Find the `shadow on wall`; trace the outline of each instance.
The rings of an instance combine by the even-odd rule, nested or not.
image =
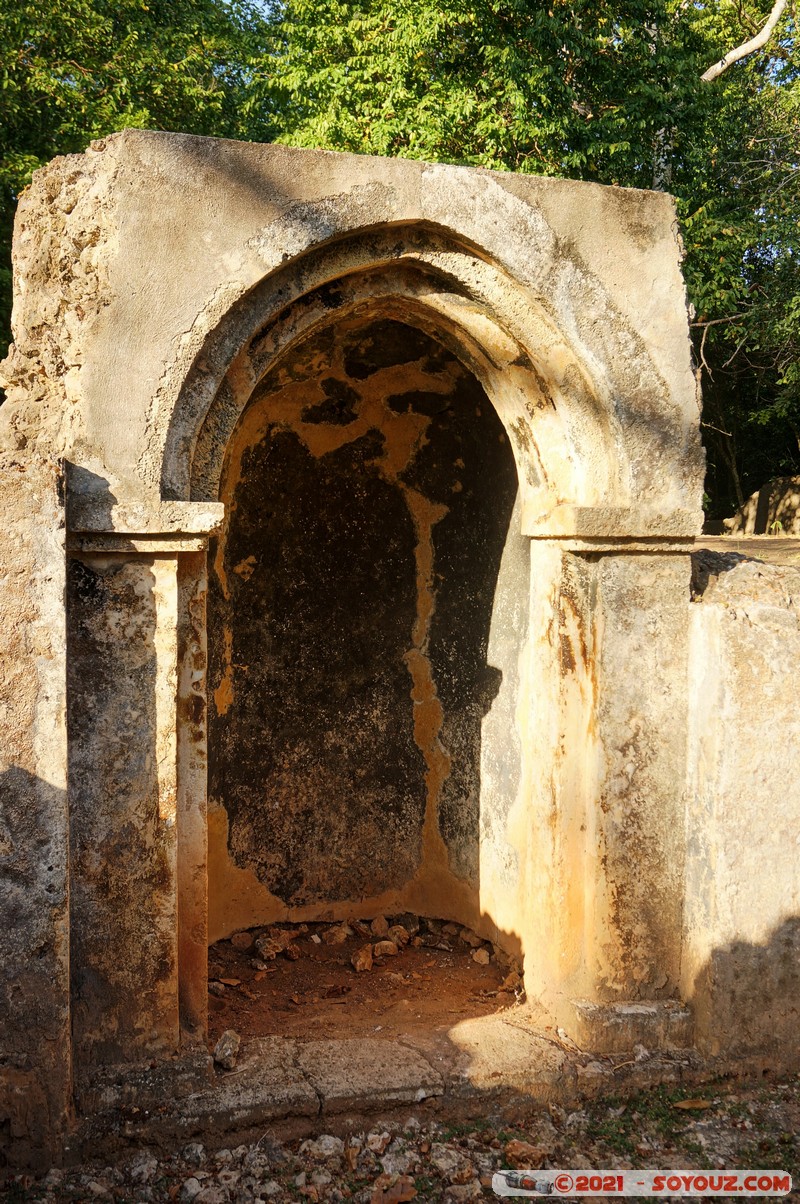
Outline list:
[[[209,790],[211,803],[228,815],[228,850],[236,867],[251,872],[252,898],[234,913],[223,898],[224,880],[212,870],[227,855],[211,840],[211,935],[293,914],[306,918],[336,904],[383,910],[409,908],[475,923],[479,915],[480,822],[493,820],[500,841],[519,780],[519,753],[514,723],[518,645],[524,626],[518,599],[527,599],[527,548],[511,519],[517,487],[515,462],[502,424],[481,386],[456,358],[428,335],[401,322],[361,315],[316,333],[261,380],[229,445],[221,491],[228,518],[224,533],[212,543],[209,606],[210,691]],[[490,634],[504,549],[510,541],[517,551],[516,615],[506,615],[511,646],[502,651],[503,670],[489,663]],[[504,714],[493,768],[501,767],[494,816],[482,814],[482,725],[496,703]]]
[[[65,808],[65,792],[15,765],[0,773],[0,1033],[0,1165],[49,1165],[49,1154],[64,1131],[70,1087],[67,922],[67,849],[58,834]]]
[[[800,918],[790,917],[777,927],[767,941],[759,944],[736,940],[714,950],[695,980],[691,1003],[694,1009],[696,1041],[700,1051],[713,1055],[762,1054],[787,1062],[787,1053],[796,1062],[800,1060]]]

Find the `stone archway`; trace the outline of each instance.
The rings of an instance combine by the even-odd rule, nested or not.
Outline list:
[[[414,225],[371,229],[302,253],[235,303],[206,340],[175,404],[162,466],[162,490],[200,504],[225,495],[226,458],[264,381],[275,372],[274,387],[297,349],[348,323],[357,326],[375,317],[408,324],[437,341],[469,371],[492,404],[514,454],[519,485],[517,531],[532,537],[524,636],[516,645],[517,686],[510,712],[523,751],[515,792],[504,793],[503,822],[495,827],[480,885],[460,914],[538,954],[527,984],[570,1024],[584,1024],[585,1014],[574,1000],[638,992],[634,983],[658,977],[657,962],[670,964],[664,983],[676,981],[676,945],[661,940],[679,913],[679,884],[673,876],[660,892],[661,902],[643,927],[638,897],[619,907],[618,874],[628,875],[628,844],[600,859],[587,831],[611,849],[617,832],[601,833],[592,799],[603,786],[603,738],[595,721],[605,688],[597,673],[605,637],[597,602],[605,580],[623,593],[646,580],[647,606],[683,595],[686,567],[676,559],[689,516],[679,510],[665,529],[661,515],[647,503],[649,466],[626,451],[636,444],[636,423],[653,430],[645,411],[625,431],[623,417],[645,378],[645,361],[625,406],[609,394],[609,375],[593,373],[537,301],[490,258],[441,229]],[[278,907],[266,866],[242,848],[242,827],[219,807],[212,811],[212,852],[234,904],[215,913],[213,935],[229,931],[249,914],[236,900],[261,896],[261,916]],[[183,893],[195,934],[206,932],[207,898],[195,875]],[[203,1027],[205,1011],[204,982],[194,972],[193,1004],[184,1011]],[[205,870],[206,851],[196,821],[185,863]],[[648,563],[642,553],[666,553],[664,582],[637,571]],[[320,411],[347,416],[347,396],[315,398]],[[295,413],[305,428],[338,427],[332,447],[351,422],[306,422]],[[223,703],[230,683],[225,665],[211,684]],[[204,963],[198,937],[185,961],[196,969]],[[638,931],[639,967],[630,956],[628,928]],[[205,730],[199,731],[195,763],[205,765]],[[248,574],[248,554],[222,570]],[[367,437],[370,427],[357,413],[353,425]],[[572,757],[567,740],[582,746],[581,758]],[[555,827],[550,812],[552,798],[560,799]]]
[[[516,463],[520,508],[512,524],[531,561],[514,709],[521,752],[518,783],[500,837],[520,858],[516,879],[500,856],[480,864],[480,913],[529,950],[527,987],[585,1047],[609,1045],[640,1022],[645,1045],[670,1039],[671,1006],[679,996],[684,883],[683,787],[686,762],[689,551],[698,528],[702,469],[674,211],[666,196],[425,164],[127,131],[40,172],[20,204],[14,349],[4,368],[8,389],[0,434],[16,465],[69,465],[58,519],[25,546],[32,591],[63,577],[63,522],[70,565],[65,638],[53,651],[36,691],[44,715],[56,696],[68,713],[68,736],[50,721],[31,737],[66,774],[69,826],[48,815],[53,875],[36,886],[36,914],[48,917],[54,986],[41,994],[42,1034],[72,1030],[55,1073],[15,1022],[11,1031],[62,1128],[69,1083],[77,1082],[80,1106],[91,1110],[109,1066],[171,1057],[182,1041],[205,1073],[207,894],[206,550],[225,517],[219,499],[226,454],[263,379],[327,329],[369,319],[404,323],[437,342],[469,372],[492,404]],[[44,949],[37,930],[27,929],[29,949]],[[640,1010],[614,1011],[627,998]]]

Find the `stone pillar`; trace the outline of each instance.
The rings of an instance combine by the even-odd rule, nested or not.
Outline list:
[[[636,1040],[652,1046],[686,1043],[689,1015],[679,1000],[684,854],[684,801],[687,747],[690,562],[688,540],[645,538],[565,538],[532,540],[529,786],[533,831],[528,860],[531,925],[525,942],[529,994],[542,1000],[584,1049],[629,1048]]]
[[[95,1067],[140,1062],[176,1052],[204,1026],[204,1003],[198,1000],[198,978],[205,970],[205,660],[204,629],[206,532],[220,519],[222,507],[167,502],[151,512],[114,506],[103,511],[80,497],[71,504],[70,564],[68,573],[69,789],[72,862],[71,924],[74,1058],[81,1083],[89,1084]]]
[[[69,993],[69,920],[66,704],[66,656],[64,610],[64,520],[60,472],[54,463],[31,456],[12,455],[0,460],[0,502],[4,519],[0,528],[0,611],[3,623],[0,662],[0,910],[4,919],[0,929],[0,1165],[45,1167],[57,1158],[69,1122],[72,1082]]]
[[[184,1043],[198,1043],[204,1047],[207,1017],[208,891],[207,868],[207,740],[206,667],[207,658],[206,607],[207,578],[206,553],[202,552],[185,552],[179,557],[178,572],[179,603],[178,642],[177,805],[178,838],[177,861],[178,887],[178,950],[179,1014]]]

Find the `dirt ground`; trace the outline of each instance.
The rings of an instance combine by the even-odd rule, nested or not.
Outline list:
[[[100,1201],[104,1204],[274,1204],[400,1204],[405,1201],[458,1204],[462,1201],[498,1199],[491,1187],[493,1173],[502,1168],[550,1168],[605,1171],[639,1167],[665,1170],[778,1169],[793,1175],[793,1192],[781,1199],[800,1202],[800,1078],[745,1082],[718,1080],[705,1086],[673,1085],[655,1088],[626,1098],[606,1097],[572,1108],[528,1102],[515,1118],[488,1113],[484,1119],[463,1124],[437,1121],[414,1109],[396,1123],[376,1119],[371,1127],[332,1134],[324,1117],[312,1138],[283,1141],[269,1130],[253,1143],[211,1151],[195,1140],[170,1152],[134,1148],[113,1164],[92,1162],[36,1178],[21,1173],[0,1187],[0,1199],[56,1204],[65,1201]]]
[[[212,1048],[224,1030],[234,1029],[242,1038],[275,1035],[290,1037],[351,1038],[379,1033],[384,1037],[453,1025],[454,1020],[478,1017],[512,1005],[522,990],[514,967],[503,952],[458,924],[406,916],[377,921],[378,933],[372,932],[368,923],[283,925],[251,930],[215,944],[209,951],[209,1043]],[[353,956],[368,946],[373,954],[371,968],[358,973],[353,967]],[[405,946],[379,935],[398,926],[408,934]],[[395,947],[396,953],[379,953],[382,945]]]

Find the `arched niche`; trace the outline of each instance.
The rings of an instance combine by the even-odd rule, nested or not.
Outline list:
[[[518,888],[519,858],[507,839],[506,822],[520,785],[520,740],[516,727],[519,663],[527,619],[528,563],[526,542],[520,534],[517,467],[505,429],[478,378],[450,347],[418,323],[419,311],[383,302],[331,310],[269,363],[226,443],[219,488],[228,519],[209,551],[209,917],[211,937],[276,919],[414,911],[481,926],[482,879],[499,875],[510,893]]]

